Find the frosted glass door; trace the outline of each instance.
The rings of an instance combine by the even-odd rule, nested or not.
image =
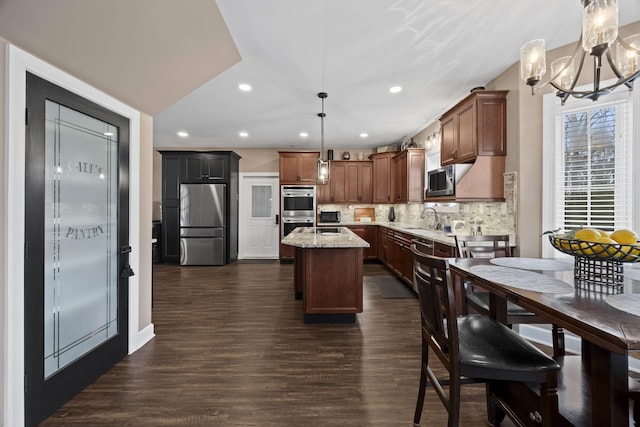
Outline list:
[[[44,306],[44,377],[49,377],[103,343],[118,334],[118,214],[118,128],[54,102],[47,100],[45,110],[45,171]]]

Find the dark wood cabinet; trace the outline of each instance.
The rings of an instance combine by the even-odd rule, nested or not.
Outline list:
[[[372,161],[330,161],[330,167],[329,194],[327,198],[326,189],[322,189],[319,199],[320,202],[339,203],[372,203]]]
[[[280,184],[315,184],[317,175],[317,162],[320,152],[289,152],[279,151],[279,168]]]
[[[226,216],[227,222],[225,241],[226,263],[237,258],[238,249],[239,169],[239,157],[236,153],[228,151],[209,152],[175,151],[161,151],[162,159],[162,224],[161,235],[162,241],[161,248],[163,261],[167,263],[180,263],[180,185],[188,183],[222,183],[227,184]]]
[[[393,158],[398,152],[385,152],[381,153],[376,153],[369,156],[369,159],[372,160],[372,203],[391,203],[393,195],[392,178]]]
[[[394,231],[388,234],[389,254],[389,266],[402,280],[411,285],[413,281],[413,254],[411,251],[412,236],[396,231]]]
[[[351,225],[347,227],[352,230],[356,234],[371,245],[369,248],[363,248],[363,260],[374,260],[378,258],[378,235],[377,226],[373,225]]]
[[[476,91],[469,95],[440,118],[441,130],[441,165],[473,162],[477,156],[506,156],[506,95],[508,91]]]
[[[182,161],[182,183],[203,183],[224,181],[228,179],[227,167],[228,161],[228,156],[223,154],[202,154],[187,155],[183,156]]]
[[[386,265],[390,264],[389,263],[389,240],[388,236],[389,230],[385,227],[378,227],[378,259]]]
[[[425,154],[424,149],[407,149],[393,156],[393,202],[398,203],[419,202],[423,201],[425,184]]]
[[[433,243],[434,249],[434,256],[441,257],[456,257],[456,249],[454,246],[450,246],[439,242],[435,242]]]

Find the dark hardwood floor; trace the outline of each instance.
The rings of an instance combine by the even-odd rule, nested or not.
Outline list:
[[[127,357],[41,424],[45,426],[157,426],[166,425],[189,426],[411,426],[420,370],[420,333],[418,299],[382,299],[374,286],[364,285],[364,311],[353,325],[311,325],[302,323],[302,302],[294,300],[292,264],[235,264],[219,267],[183,267],[167,265],[154,265],[154,296],[153,319],[156,337],[140,350]],[[461,426],[487,426],[483,385],[463,386]],[[446,413],[433,391],[428,391],[422,422],[423,426],[446,426]],[[365,264],[365,275],[388,275],[380,264]]]

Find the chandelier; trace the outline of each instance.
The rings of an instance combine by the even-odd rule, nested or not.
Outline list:
[[[537,87],[542,88],[548,84],[555,88],[563,105],[570,95],[579,99],[586,98],[595,101],[601,96],[624,84],[632,91],[634,79],[640,75],[640,33],[621,40],[618,34],[618,9],[617,0],[581,0],[583,4],[583,22],[581,36],[572,55],[559,58],[552,62],[549,80]],[[537,39],[524,44],[520,49],[521,71],[521,79],[532,88],[532,94],[546,72],[545,43],[543,39]],[[593,85],[591,90],[582,91],[574,90],[582,72],[587,52],[593,57]],[[603,64],[603,56],[617,80],[609,85],[602,88],[600,80]]]
[[[329,179],[329,162],[326,160],[324,160],[324,118],[326,115],[324,112],[324,100],[328,95],[324,92],[318,93],[318,97],[321,98],[322,106],[322,111],[318,115],[321,121],[321,147],[320,154],[319,158],[317,162],[317,184],[327,184]]]

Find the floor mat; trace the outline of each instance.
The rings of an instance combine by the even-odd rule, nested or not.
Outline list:
[[[382,298],[388,299],[411,298],[417,298],[417,295],[410,287],[400,280],[394,277],[384,276],[366,276],[362,279],[364,283],[374,285]]]

